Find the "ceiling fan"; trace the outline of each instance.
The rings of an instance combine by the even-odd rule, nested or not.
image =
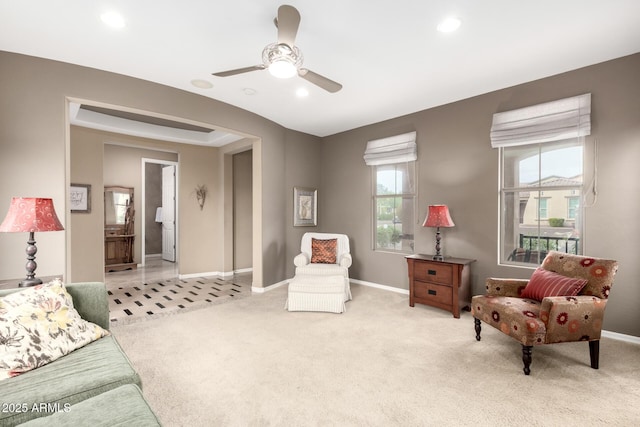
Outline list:
[[[225,77],[253,71],[268,69],[273,76],[280,78],[289,78],[294,76],[295,74],[329,92],[334,93],[341,89],[342,85],[312,71],[302,67],[303,57],[302,52],[294,44],[300,21],[300,14],[293,6],[281,5],[278,9],[278,16],[273,20],[278,30],[278,41],[270,44],[263,49],[262,56],[263,64],[214,73],[213,76]]]

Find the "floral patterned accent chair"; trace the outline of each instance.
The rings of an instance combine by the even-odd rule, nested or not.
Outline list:
[[[597,370],[599,366],[599,343],[606,304],[618,266],[617,261],[574,255],[551,250],[529,280],[492,278],[486,280],[487,295],[479,295],[472,298],[472,313],[475,325],[476,339],[480,342],[481,322],[488,324],[513,338],[521,343],[525,376],[530,374],[532,346],[564,342],[589,341],[591,367]]]

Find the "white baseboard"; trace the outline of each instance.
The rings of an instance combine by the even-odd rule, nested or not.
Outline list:
[[[283,281],[264,287],[260,287],[252,286],[251,291],[257,293],[264,293],[280,287],[284,285],[289,284],[288,283],[290,279],[288,279]]]
[[[145,258],[160,258],[162,257],[162,253],[158,253],[156,254],[147,254],[146,253]]]
[[[210,272],[206,272],[187,274],[179,274],[178,277],[180,279],[185,279],[203,277],[213,276],[224,277],[228,277],[241,273],[251,272],[253,271],[252,267],[247,269],[243,269],[225,272],[216,271]]]
[[[603,330],[601,336],[603,337],[610,338],[616,340],[623,341],[635,344],[640,344],[640,337],[629,335]]]
[[[178,277],[180,279],[186,279],[202,277],[215,276],[222,276],[225,274],[221,272],[200,272],[202,273],[184,274],[179,274]]]
[[[350,282],[361,285],[380,289],[392,292],[401,293],[399,294],[409,295],[409,290],[386,285],[379,284],[355,279],[350,279]]]

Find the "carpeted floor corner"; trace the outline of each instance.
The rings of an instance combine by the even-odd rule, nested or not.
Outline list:
[[[640,420],[640,346],[604,338],[601,343],[600,370],[589,367],[589,352],[587,343],[568,343],[534,348],[531,376],[522,374],[521,346],[510,338],[485,326],[482,341],[476,342],[471,314],[465,312],[456,320],[448,312],[421,305],[409,307],[408,296],[352,284],[353,299],[342,314],[285,311],[286,285],[265,293],[193,311],[138,323],[113,326],[112,331],[142,377],[144,395],[165,426],[480,426],[536,426],[633,426]]]

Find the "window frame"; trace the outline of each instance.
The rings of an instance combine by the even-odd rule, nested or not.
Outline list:
[[[416,218],[417,182],[417,161],[403,161],[399,162],[376,165],[371,166],[372,174],[372,184],[371,197],[372,203],[371,207],[372,215],[372,251],[377,252],[392,253],[405,255],[415,253],[415,236]],[[378,201],[381,199],[389,199],[392,198],[411,199],[412,205],[410,212],[411,217],[409,222],[413,232],[409,234],[410,238],[405,238],[405,243],[409,248],[394,249],[386,247],[378,247]],[[396,167],[399,165],[407,165],[406,169],[409,170],[408,164],[412,164],[411,170],[407,172],[411,174],[412,191],[399,193],[378,194],[378,172],[380,168]]]
[[[540,231],[543,227],[540,223],[550,219],[550,209],[549,200],[553,198],[554,192],[556,198],[560,197],[559,192],[566,191],[569,195],[564,196],[566,205],[563,210],[567,216],[567,220],[574,223],[573,230],[578,237],[570,237],[563,241],[579,254],[583,254],[584,246],[584,198],[586,193],[585,178],[585,172],[586,144],[583,137],[550,142],[526,144],[526,146],[537,151],[539,165],[542,164],[541,156],[545,153],[565,147],[581,147],[581,163],[580,184],[556,185],[545,185],[541,168],[538,169],[537,187],[530,184],[517,182],[512,187],[505,186],[505,171],[508,167],[504,164],[509,160],[515,163],[516,159],[504,154],[523,148],[525,144],[518,146],[499,147],[498,208],[498,238],[497,253],[498,265],[532,268],[536,268],[542,260],[539,252],[553,249],[548,238]],[[507,241],[507,229],[509,225],[504,223],[508,208],[518,213],[518,218],[514,218],[514,229],[525,225],[521,198],[522,193],[532,193],[536,206],[535,219],[537,223],[537,230],[536,243],[539,259],[527,258],[525,262],[510,259],[509,251],[514,244]],[[569,218],[569,200],[573,198],[578,200],[578,206],[575,210],[577,218]],[[540,214],[540,203],[542,199],[546,200],[546,217],[542,218]],[[560,241],[555,241],[556,246],[560,251]],[[515,244],[515,250],[525,245]],[[507,207],[505,203],[514,203],[512,207]],[[518,237],[514,234],[512,238]]]

